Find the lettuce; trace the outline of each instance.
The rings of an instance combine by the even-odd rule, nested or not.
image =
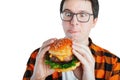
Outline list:
[[[64,69],[74,66],[76,66],[76,64],[74,63],[78,62],[78,59],[74,57],[73,58],[70,62],[66,63],[57,63],[50,60],[50,58],[47,58],[45,61],[46,64],[51,65],[49,66],[53,69],[57,68]]]

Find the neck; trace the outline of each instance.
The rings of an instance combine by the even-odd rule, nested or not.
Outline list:
[[[89,45],[89,41],[88,38],[84,40],[74,40],[76,43],[81,44],[88,46]]]

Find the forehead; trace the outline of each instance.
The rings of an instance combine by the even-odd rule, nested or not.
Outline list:
[[[92,13],[92,9],[91,2],[88,0],[66,0],[63,6],[63,10],[68,9],[72,11],[73,12],[79,12],[83,11],[87,12]]]

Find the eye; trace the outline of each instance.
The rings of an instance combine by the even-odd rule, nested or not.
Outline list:
[[[81,17],[85,17],[89,15],[85,13],[84,13],[80,13],[79,16]]]
[[[64,16],[69,17],[73,16],[72,15],[72,13],[70,12],[64,12]]]

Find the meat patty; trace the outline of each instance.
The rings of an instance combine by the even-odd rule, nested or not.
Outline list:
[[[69,56],[67,57],[62,61],[60,61],[57,57],[53,56],[50,58],[50,59],[55,62],[59,62],[57,63],[64,62],[68,62],[72,60],[73,58],[73,56]]]

